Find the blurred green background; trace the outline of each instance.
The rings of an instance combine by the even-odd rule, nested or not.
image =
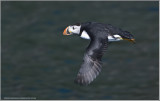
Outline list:
[[[17,2],[7,1],[1,1],[1,19],[2,54],[2,73],[1,78],[2,94],[2,100],[5,97],[35,97],[40,100],[58,99],[65,100],[73,99],[78,100],[86,99],[87,100],[99,99],[104,100],[133,100],[137,99],[142,100],[154,100],[159,98],[159,65],[158,61],[159,49],[159,5],[158,1],[145,1],[137,2],[133,1],[115,2],[104,1],[98,2],[99,1],[91,2],[84,1],[79,2],[69,1],[68,2],[62,1],[61,2],[55,1],[36,1],[38,2],[30,1]],[[116,42],[112,43],[103,57],[103,69],[99,76],[88,86],[80,86],[73,83],[82,62],[84,52],[90,41],[79,38],[76,36],[63,36],[62,34],[64,29],[69,25],[79,22],[86,22],[88,21],[92,21],[110,24],[131,32],[135,37],[137,43],[133,44],[126,41]]]

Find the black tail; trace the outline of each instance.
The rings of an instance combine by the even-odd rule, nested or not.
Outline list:
[[[118,34],[124,39],[134,39],[134,37],[131,33],[130,35],[130,32],[126,31],[122,31],[124,32]]]

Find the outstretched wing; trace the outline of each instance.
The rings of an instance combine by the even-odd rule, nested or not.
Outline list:
[[[83,63],[81,66],[81,67],[75,80],[75,83],[82,85],[87,85],[91,83],[99,74],[101,71],[102,66],[101,59],[103,55],[103,54],[106,49],[108,45],[108,39],[104,38],[98,39],[98,38],[93,41],[92,39],[89,45],[86,50],[86,53],[84,54]]]

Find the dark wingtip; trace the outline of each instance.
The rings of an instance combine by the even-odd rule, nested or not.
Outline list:
[[[86,86],[88,85],[81,82],[79,82],[76,80],[74,80],[74,83],[79,85],[82,86]]]
[[[83,78],[76,78],[74,81],[75,84],[77,84],[81,86],[87,86],[89,84],[85,82],[84,81],[83,83],[81,79]]]

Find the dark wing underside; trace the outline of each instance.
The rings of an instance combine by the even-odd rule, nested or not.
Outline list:
[[[86,53],[84,54],[83,63],[81,66],[81,67],[75,80],[75,83],[82,85],[87,85],[91,83],[99,74],[101,71],[102,66],[101,59],[103,54],[107,47],[108,42],[107,38],[103,38],[99,39],[95,39],[94,42],[92,39],[89,45],[86,50]]]

